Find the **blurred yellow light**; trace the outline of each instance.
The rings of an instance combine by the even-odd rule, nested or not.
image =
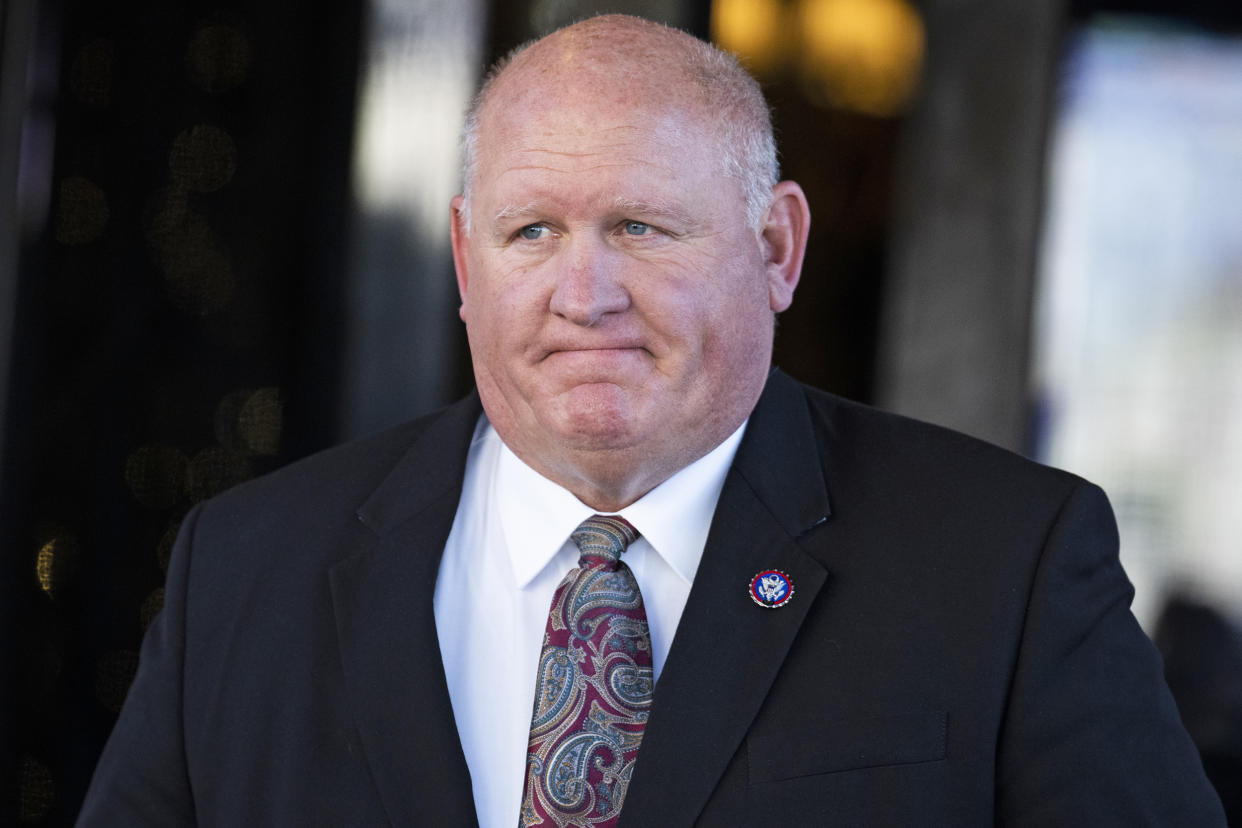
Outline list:
[[[783,50],[781,46],[783,4],[778,0],[715,0],[712,5],[711,20],[711,36],[714,43],[722,48],[741,56],[751,71],[761,75],[776,63]]]
[[[925,43],[923,23],[917,11],[905,0],[802,0],[798,9],[798,28],[802,36],[800,55],[801,73],[809,91],[829,104],[879,116],[890,116],[900,112],[913,93],[921,66]]]
[[[55,586],[55,560],[57,540],[53,539],[45,543],[39,550],[36,561],[36,573],[41,587],[48,595],[52,594]]]
[[[74,571],[79,557],[78,541],[72,533],[60,526],[46,526],[40,533],[41,544],[36,555],[35,564],[35,574],[40,586],[47,595],[54,597]]]

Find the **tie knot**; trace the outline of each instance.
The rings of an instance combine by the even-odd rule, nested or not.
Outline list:
[[[581,553],[580,566],[585,568],[602,565],[610,569],[615,569],[623,552],[639,535],[636,529],[621,517],[595,515],[582,522],[572,534],[571,538]]]

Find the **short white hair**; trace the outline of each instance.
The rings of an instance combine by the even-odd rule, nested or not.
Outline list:
[[[570,30],[603,49],[622,31],[649,46],[645,53],[626,50],[621,59],[639,72],[651,64],[643,58],[652,54],[674,59],[698,88],[702,109],[711,119],[719,141],[722,175],[739,181],[744,198],[749,226],[759,230],[771,201],[772,191],[779,179],[779,166],[769,107],[759,86],[733,55],[680,30],[640,18],[623,15],[601,15],[554,32],[550,37]],[[499,78],[531,48],[543,42],[543,38],[519,45],[490,68],[466,113],[462,139],[462,227],[469,233],[471,193],[477,168],[481,114]]]

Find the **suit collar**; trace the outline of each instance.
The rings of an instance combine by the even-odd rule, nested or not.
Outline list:
[[[791,538],[795,538],[827,519],[832,514],[820,455],[821,448],[816,437],[804,392],[799,384],[777,369],[773,370],[750,420],[750,426],[736,457],[734,467],[775,520]]]
[[[433,814],[438,826],[476,826],[469,771],[460,745],[440,655],[432,599],[441,555],[456,512],[464,473],[466,450],[481,408],[476,395],[471,395],[435,418],[356,514],[376,535],[374,542],[331,568],[329,575],[338,635],[348,691],[361,746],[392,824],[420,824]]]
[[[429,415],[434,418],[386,478],[356,511],[360,521],[380,535],[420,512],[450,489],[460,490],[465,470],[467,448],[482,409],[477,392],[473,393],[437,414]]]
[[[801,545],[829,518],[828,496],[818,445],[804,395],[799,385],[776,370],[770,376],[721,493],[705,551],[663,673],[657,685],[651,715],[620,824],[624,827],[692,824],[700,814],[757,713],[828,573]],[[778,610],[757,606],[749,597],[747,586],[755,573],[767,568],[783,570],[794,584],[794,598]]]

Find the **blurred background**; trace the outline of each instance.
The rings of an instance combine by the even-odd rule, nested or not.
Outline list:
[[[796,377],[844,395],[964,430],[1101,483],[1113,499],[1140,620],[1161,649],[1184,718],[1236,822],[1242,800],[1242,16],[1236,0],[338,0],[311,7],[291,0],[132,0],[5,0],[0,27],[0,825],[70,825],[135,669],[142,632],[160,607],[168,552],[182,517],[195,502],[310,452],[396,423],[457,398],[472,384],[447,243],[448,199],[457,191],[459,119],[485,66],[517,44],[597,11],[627,11],[679,26],[740,53],[773,104],[785,175],[804,184],[815,220],[798,301],[780,320],[775,362]]]

